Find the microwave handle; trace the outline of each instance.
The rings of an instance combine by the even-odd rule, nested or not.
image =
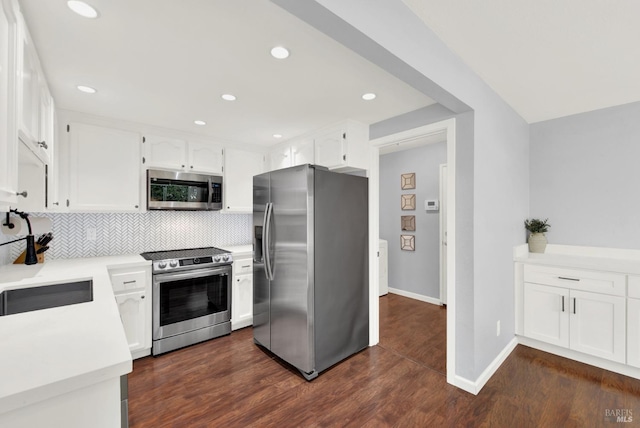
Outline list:
[[[212,209],[213,205],[213,200],[212,202],[213,194],[213,184],[210,176],[207,180],[208,186],[208,196],[207,209]]]

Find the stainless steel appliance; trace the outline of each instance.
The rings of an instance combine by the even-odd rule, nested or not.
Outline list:
[[[152,210],[222,210],[222,176],[197,174],[174,171],[157,170],[149,169],[147,173],[147,209]]]
[[[192,249],[151,252],[141,254],[145,259],[153,261],[152,266],[153,281],[152,292],[152,354],[156,355],[227,334],[231,333],[231,298],[232,256],[228,251],[213,247]]]
[[[368,183],[366,178],[332,172],[312,165],[303,165],[254,176],[253,206],[254,273],[254,341],[298,369],[307,380],[317,377],[318,373],[368,346],[369,341],[368,264]]]

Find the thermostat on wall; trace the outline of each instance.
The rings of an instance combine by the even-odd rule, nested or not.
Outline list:
[[[425,200],[425,210],[428,211],[438,211],[439,209],[439,201],[437,200]]]

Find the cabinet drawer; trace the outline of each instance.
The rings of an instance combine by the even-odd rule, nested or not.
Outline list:
[[[628,278],[628,297],[635,298],[639,298],[640,300],[640,276],[633,275],[629,275]]]
[[[235,260],[233,264],[233,268],[235,276],[236,275],[249,274],[253,272],[253,263],[252,259],[242,259],[238,260]]]
[[[129,291],[139,289],[144,289],[146,284],[145,277],[146,279],[145,270],[140,271],[113,273],[111,275],[111,280],[113,289],[116,293],[124,291]]]
[[[592,271],[544,266],[540,266],[524,265],[524,282],[563,287],[571,289],[590,291],[611,295],[624,296],[626,293],[625,287],[626,283],[626,275],[617,273]]]

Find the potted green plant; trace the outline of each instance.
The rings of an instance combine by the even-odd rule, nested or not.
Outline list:
[[[543,220],[534,218],[525,220],[524,222],[526,230],[530,232],[528,240],[529,250],[532,253],[544,253],[547,243],[547,239],[544,233],[546,233],[550,226],[547,219]]]

